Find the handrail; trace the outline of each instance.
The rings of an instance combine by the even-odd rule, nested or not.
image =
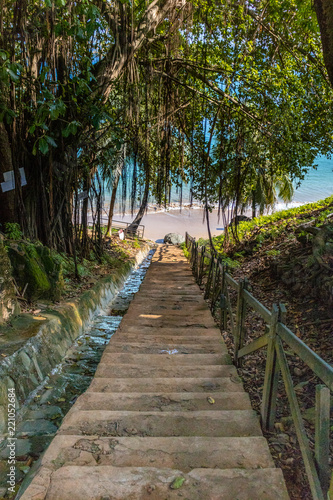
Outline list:
[[[112,219],[112,228],[120,229],[124,229],[125,233],[132,236],[136,236],[141,239],[144,239],[145,225],[140,224],[136,226],[136,229],[132,231],[128,231],[129,226],[133,223],[129,222],[123,221],[119,221]],[[101,220],[101,224],[102,228],[107,226],[107,221],[108,219],[102,216]]]
[[[333,390],[333,368],[327,363],[310,348],[289,329],[283,324],[279,323],[277,327],[277,333],[282,339],[312,370],[327,386],[331,390]]]
[[[329,423],[330,399],[330,393],[333,389],[333,367],[328,364],[300,339],[284,324],[286,315],[285,307],[273,305],[271,312],[247,290],[247,280],[241,280],[237,282],[228,272],[228,266],[222,263],[217,255],[213,255],[203,246],[199,247],[195,239],[186,233],[185,242],[193,272],[199,284],[203,283],[204,276],[207,276],[204,295],[211,303],[211,309],[220,307],[221,328],[227,329],[227,320],[229,315],[231,331],[234,338],[234,362],[239,366],[243,361],[245,356],[267,346],[267,355],[261,412],[262,424],[265,429],[272,430],[276,418],[277,385],[281,372],[289,403],[299,443],[311,490],[314,500],[324,500],[328,489],[330,475],[329,460],[329,445],[330,427]],[[316,385],[316,413],[315,452],[313,456],[306,433],[282,342],[288,345],[293,351],[313,372],[325,385]],[[268,326],[269,330],[255,340],[245,345],[245,316],[247,307],[253,308],[260,316]],[[233,311],[228,287],[232,288],[237,294],[237,303],[236,312]]]
[[[120,221],[119,221],[112,219],[112,227],[122,229],[124,226],[124,228],[126,235],[131,235],[135,236],[136,235],[140,238],[144,237],[145,226],[141,224],[137,225],[135,230],[131,231],[127,230],[131,224],[130,222]]]

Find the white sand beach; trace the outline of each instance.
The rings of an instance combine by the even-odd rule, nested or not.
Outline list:
[[[141,223],[145,226],[145,237],[156,242],[161,242],[167,233],[174,232],[184,235],[186,231],[192,236],[196,238],[208,238],[207,224],[204,218],[204,210],[200,208],[184,208],[180,209],[175,209],[163,212],[159,211],[147,213],[143,218]],[[213,210],[209,217],[211,231],[212,235],[216,236],[222,233],[223,229],[223,222],[222,217],[218,221],[218,210]],[[121,216],[116,214],[113,219],[126,222],[131,222],[134,217],[130,215]]]

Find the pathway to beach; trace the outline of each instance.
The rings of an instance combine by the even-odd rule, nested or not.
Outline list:
[[[65,418],[57,434],[43,457],[39,470],[21,500],[164,500],[181,498],[192,500],[284,500],[289,498],[280,468],[275,468],[266,441],[262,435],[257,415],[251,408],[249,400],[201,293],[192,276],[189,266],[180,249],[165,245],[158,248],[140,290],[136,295],[118,330],[106,348],[95,376],[88,390],[79,398]]]

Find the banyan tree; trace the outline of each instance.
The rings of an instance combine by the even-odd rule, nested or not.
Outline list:
[[[133,212],[136,198],[141,194],[138,212],[134,218],[133,227],[140,222],[151,194],[159,204],[168,204],[172,184],[190,183],[192,195],[205,203],[206,209],[214,202],[224,209],[233,206],[236,212],[244,205],[245,193],[255,193],[254,179],[264,170],[265,178],[302,178],[319,153],[328,153],[332,146],[332,93],[321,53],[320,35],[315,13],[310,2],[213,1],[157,0],[150,1],[84,0],[77,2],[62,0],[2,0],[0,19],[0,223],[17,222],[26,236],[70,253],[86,251],[92,238],[97,246],[101,245],[101,221],[105,188],[115,193],[125,166],[130,164],[133,173],[129,189]]]

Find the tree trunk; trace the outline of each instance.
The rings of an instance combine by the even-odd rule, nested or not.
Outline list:
[[[6,228],[4,226],[6,222],[14,223],[12,222],[18,222],[18,218],[16,209],[15,204],[15,189],[9,191],[3,192],[0,186],[0,219],[1,229],[3,232]],[[13,171],[12,154],[7,131],[3,123],[0,123],[0,183],[4,183],[4,173],[9,171]]]
[[[321,35],[321,39],[323,51],[324,61],[332,87],[333,85],[333,5],[332,0],[314,0],[314,5],[317,17]]]
[[[252,218],[255,218],[256,216],[256,193],[254,189],[252,192]]]
[[[82,256],[87,257],[89,252],[88,243],[89,240],[88,235],[88,211],[89,197],[88,197],[91,186],[91,176],[89,172],[85,178],[83,186],[83,191],[87,191],[87,197],[83,199],[82,204],[81,220],[82,230],[82,237],[81,244]]]
[[[138,227],[140,224],[143,217],[145,213],[148,201],[150,182],[149,173],[146,169],[146,176],[145,189],[141,205],[137,214],[135,218],[132,222],[128,227],[127,230],[131,232],[136,232]]]
[[[115,176],[112,191],[110,205],[108,217],[108,222],[106,234],[107,236],[111,236],[112,220],[113,218],[114,208],[116,197],[117,190],[120,178],[120,172],[121,171],[117,170]]]

